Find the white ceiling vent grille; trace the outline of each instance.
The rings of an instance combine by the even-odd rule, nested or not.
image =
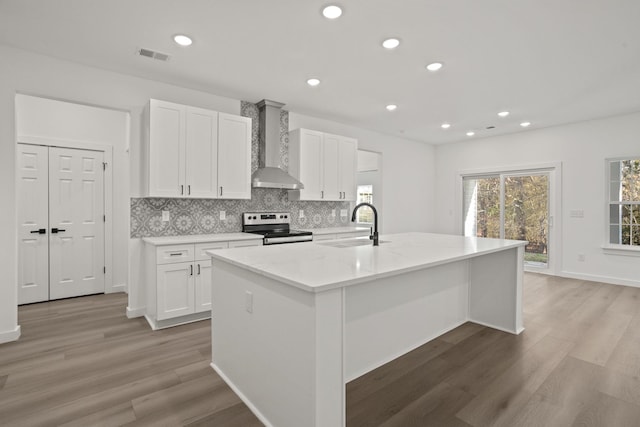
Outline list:
[[[153,51],[148,49],[140,48],[137,52],[139,55],[161,61],[168,61],[170,57],[168,54],[166,54],[159,52]]]

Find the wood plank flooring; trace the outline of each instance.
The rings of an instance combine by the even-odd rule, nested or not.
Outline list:
[[[372,426],[397,427],[565,426],[608,427],[640,426],[640,289],[526,273],[524,296],[525,332],[517,336],[468,323],[347,384],[347,427]],[[113,293],[19,307],[20,341],[0,345],[0,426],[259,426],[263,425],[209,366],[211,354],[209,322],[201,322],[153,332],[143,319],[126,319],[126,295]]]

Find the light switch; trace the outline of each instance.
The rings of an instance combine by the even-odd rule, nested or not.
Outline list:
[[[248,313],[252,313],[253,311],[253,296],[252,292],[248,291],[246,291],[245,294],[245,308]]]
[[[304,218],[304,210],[300,209],[299,212],[299,218]]]
[[[336,210],[334,209],[332,209],[331,216],[335,217],[336,215]]]
[[[341,209],[340,213],[341,217],[345,217],[348,216],[348,212],[347,209]]]
[[[226,220],[226,211],[220,211],[219,215],[219,219],[222,221]]]
[[[170,212],[168,211],[162,211],[162,221],[165,222],[170,221]]]

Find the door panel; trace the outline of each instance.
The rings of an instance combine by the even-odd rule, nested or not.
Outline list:
[[[49,181],[50,267],[50,299],[56,299],[104,292],[104,256],[103,153],[99,152],[51,147],[49,155]]]
[[[217,197],[217,168],[218,160],[217,155],[218,147],[217,143],[218,133],[218,112],[187,107],[186,136],[186,170],[187,196],[213,198]]]
[[[48,200],[48,148],[43,146],[37,146],[18,144],[17,153],[18,184],[17,182],[18,229],[18,304],[23,304],[49,300],[48,272],[49,241],[48,214],[47,210]],[[31,232],[43,229],[45,234]]]
[[[149,149],[150,161],[149,192],[151,196],[160,197],[179,197],[186,194],[184,186],[186,177],[185,164],[185,122],[186,106],[155,100],[151,100],[150,109],[150,145]]]
[[[339,200],[339,186],[338,182],[339,172],[339,151],[340,137],[335,135],[325,134],[323,144],[323,180],[324,200]]]
[[[158,320],[162,320],[194,313],[194,263],[176,263],[174,264],[165,264],[157,266],[157,316]]]
[[[195,312],[211,311],[211,289],[212,285],[211,280],[212,263],[210,260],[196,262],[195,289]]]
[[[222,188],[219,198],[232,199],[251,199],[251,119],[227,114],[219,113],[218,130],[218,186]]]

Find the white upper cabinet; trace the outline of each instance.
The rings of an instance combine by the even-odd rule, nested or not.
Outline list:
[[[145,196],[153,197],[208,198],[250,199],[251,195],[250,171],[251,165],[251,119],[204,109],[151,99],[145,112],[148,125],[148,130],[144,167]]]
[[[215,198],[217,193],[217,185],[218,179],[217,175],[218,153],[218,112],[192,107],[187,107],[186,116],[186,179],[185,183],[186,187],[184,195],[193,197],[206,198]]]
[[[355,201],[356,197],[356,175],[357,165],[356,161],[357,143],[356,139],[305,129],[297,129],[289,132],[289,173],[303,183],[304,190],[289,190],[289,197],[294,200]]]
[[[220,160],[218,164],[218,176],[219,198],[232,199],[251,199],[251,119],[219,112],[218,133],[218,155]]]
[[[148,189],[149,196],[162,197],[179,197],[183,195],[186,180],[185,167],[186,140],[185,138],[186,106],[161,101],[151,100],[149,111],[149,131],[148,160],[149,164]]]
[[[311,130],[301,129],[289,132],[289,173],[304,184],[304,190],[290,191],[290,195],[295,194],[296,198],[304,200],[322,200],[324,186],[323,181],[324,174],[322,161],[320,161],[323,155],[323,133]]]
[[[341,137],[339,146],[338,171],[339,190],[343,193],[339,195],[341,200],[355,201],[357,198],[357,181],[356,177],[357,171],[357,140],[352,138],[345,137]]]

